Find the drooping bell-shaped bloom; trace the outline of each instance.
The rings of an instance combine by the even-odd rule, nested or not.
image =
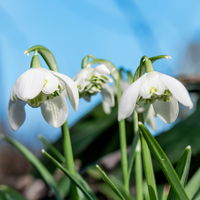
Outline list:
[[[63,125],[68,115],[68,108],[66,102],[66,98],[68,97],[74,109],[77,110],[79,98],[79,96],[76,83],[70,78],[60,73],[56,72],[40,67],[36,68],[32,68],[23,73],[16,81],[12,91],[9,103],[9,122],[11,126],[14,130],[18,129],[23,123],[25,119],[25,110],[24,106],[27,104],[33,107],[40,107],[43,116],[48,123],[55,127],[59,127]]]
[[[143,74],[139,79],[138,79],[129,86],[124,92],[121,98],[118,115],[118,120],[124,119],[130,116],[136,107],[136,105],[140,106],[146,104],[151,104],[154,110],[156,116],[157,116],[166,123],[170,123],[176,120],[179,110],[178,102],[191,109],[193,106],[191,99],[188,92],[182,83],[174,78],[165,74],[154,71]]]
[[[112,82],[112,79],[110,78],[111,72],[109,68],[106,64],[99,64],[101,65],[97,65],[95,68],[89,67],[89,66],[83,69],[74,77],[74,81],[76,82],[80,96],[81,97],[88,101],[90,101],[91,96],[92,96],[100,92],[103,98],[103,103],[102,103],[104,111],[107,113],[110,113],[110,108],[114,106],[115,103],[114,98],[114,92],[110,86],[106,83]]]

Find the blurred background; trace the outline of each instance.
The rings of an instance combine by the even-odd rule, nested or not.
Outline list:
[[[51,50],[54,54],[61,72],[73,77],[80,71],[82,58],[88,54],[92,54],[97,57],[106,59],[112,61],[116,66],[125,68],[134,72],[139,63],[141,56],[145,55],[149,57],[164,54],[173,56],[171,60],[162,60],[155,63],[155,69],[161,72],[182,78],[191,90],[196,92],[194,96],[194,101],[199,92],[196,86],[199,82],[200,66],[200,1],[195,0],[189,1],[171,1],[145,0],[141,1],[133,0],[74,0],[61,1],[45,0],[41,1],[37,0],[33,1],[17,0],[0,1],[0,88],[1,92],[0,103],[0,128],[1,132],[5,133],[19,140],[35,152],[38,152],[41,146],[37,136],[42,135],[51,141],[56,141],[59,137],[61,131],[48,125],[42,116],[39,109],[33,109],[27,106],[26,109],[26,120],[22,126],[15,132],[12,131],[8,123],[7,108],[11,90],[18,76],[29,68],[31,56],[24,55],[24,51],[34,45],[40,44]],[[70,106],[69,120],[69,124],[74,127],[75,132],[83,130],[80,124],[99,116],[95,112],[102,112],[98,105],[102,98],[98,95],[94,97],[90,103],[80,100],[79,109],[75,113]],[[173,147],[177,145],[177,141],[193,127],[198,134],[200,127],[194,128],[193,124],[187,129],[182,127],[187,123],[179,121],[183,124],[175,126],[175,132],[179,132],[179,136],[174,135],[176,141],[172,143],[172,138],[167,140],[167,136],[160,139],[160,142],[166,147]],[[171,126],[164,124],[159,121],[156,134],[168,130]],[[195,116],[192,115],[191,123],[198,122],[198,118],[200,114],[195,112]],[[93,135],[93,139],[89,140],[86,145],[77,150],[77,154],[87,147],[95,137]],[[90,125],[84,125],[89,132],[93,129],[92,120]],[[76,144],[84,139],[83,137],[78,139],[75,133],[74,138]],[[183,149],[187,143],[192,141],[191,138],[181,144]],[[101,130],[112,125],[105,125]],[[183,116],[185,111],[181,111]],[[111,124],[114,123],[111,119]]]

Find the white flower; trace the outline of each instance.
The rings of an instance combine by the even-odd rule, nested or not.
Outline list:
[[[102,89],[104,84],[108,82],[112,82],[112,79],[107,75],[110,75],[110,72],[106,65],[102,64],[94,68],[88,67],[81,70],[74,78],[74,80],[77,84],[78,89],[81,97],[86,98],[84,99],[89,100],[91,96],[99,92],[101,92]]]
[[[24,105],[28,104],[32,107],[41,107],[41,111],[43,116],[48,123],[55,127],[60,127],[65,121],[67,117],[68,113],[68,108],[66,102],[66,97],[68,96],[71,103],[75,110],[77,110],[79,98],[77,87],[74,81],[70,78],[60,73],[55,72],[44,68],[39,67],[37,68],[32,68],[23,73],[16,81],[12,91],[9,103],[9,122],[11,126],[14,130],[18,129],[23,123],[25,119],[25,110]]]
[[[130,116],[135,108],[137,103],[139,106],[147,103],[152,105],[156,115],[162,120],[167,123],[170,123],[176,120],[179,111],[178,102],[179,102],[185,106],[189,107],[191,109],[193,106],[193,104],[188,93],[188,92],[181,82],[170,76],[155,71],[146,73],[128,87],[124,92],[121,98],[118,115],[118,120],[124,119]]]
[[[108,82],[112,82],[112,80],[110,76],[113,70],[111,67],[111,69],[105,64],[100,64],[93,68],[89,66],[83,69],[78,73],[74,79],[74,80],[77,84],[77,85],[79,92],[81,98],[82,96],[85,100],[90,101],[91,96],[92,96],[98,93],[101,93],[103,100],[102,104],[104,112],[108,114],[111,112],[111,107],[113,107],[115,103],[114,94],[115,93],[111,86],[107,85]]]

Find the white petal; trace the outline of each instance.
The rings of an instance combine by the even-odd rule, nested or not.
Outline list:
[[[58,90],[58,87],[60,83],[59,79],[50,72],[46,71],[48,72],[45,72],[45,85],[43,87],[42,92],[46,94],[51,94],[57,90]]]
[[[60,78],[65,84],[66,90],[70,101],[74,109],[77,110],[78,108],[79,98],[79,94],[78,90],[77,85],[72,79],[65,75],[60,73],[54,72],[53,73],[53,74]]]
[[[151,103],[147,109],[144,109],[148,111],[146,112],[144,112],[144,116],[145,120],[148,124],[153,130],[156,130],[155,115],[156,115],[152,104]]]
[[[161,79],[161,80],[166,86],[168,88],[172,94],[179,102],[188,107],[191,109],[193,107],[193,103],[192,102],[189,94],[187,90],[181,82],[170,76],[160,73],[159,72]]]
[[[24,101],[26,101],[30,99],[32,99],[38,95],[41,91],[45,82],[45,76],[43,71],[39,68],[31,68],[22,74],[17,80],[14,87],[14,94],[20,99]]]
[[[103,88],[101,93],[103,97],[103,101],[102,103],[103,109],[106,114],[110,114],[111,110],[111,106],[112,107],[115,105],[114,92],[113,88],[112,88],[109,86],[105,84]]]
[[[10,100],[9,103],[8,114],[9,122],[13,130],[17,130],[23,123],[25,119],[25,110],[24,105],[25,107],[25,102],[19,101],[20,100],[14,101]]]
[[[162,95],[166,88],[164,83],[160,81],[160,73],[159,73],[155,71],[152,72],[149,72],[144,74],[142,77],[145,77],[143,83],[141,87],[140,94],[144,99],[147,99],[151,97],[153,93],[157,94],[158,95]],[[154,90],[151,92],[152,88]],[[154,91],[155,88],[157,90],[155,91]]]
[[[89,79],[94,70],[93,68],[87,68],[83,69],[72,79],[79,84],[80,84],[84,81]]]
[[[136,102],[138,98],[140,89],[143,79],[142,77],[141,77],[129,86],[124,92],[121,97],[121,98],[119,106],[118,115],[118,119],[119,121],[128,117],[129,117],[135,108]]]
[[[110,74],[110,70],[108,68],[105,64],[102,64],[98,65],[98,66],[94,68],[94,71],[99,73],[102,74]]]
[[[178,115],[179,109],[177,100],[174,98],[170,98],[172,99],[168,102],[161,101],[157,100],[154,104],[153,102],[153,107],[155,112],[158,117],[166,123],[171,123],[175,121]]]
[[[62,95],[46,101],[41,105],[41,111],[43,116],[48,123],[54,127],[57,127],[55,128],[62,126],[66,120],[68,115],[68,110],[66,102],[64,95]]]

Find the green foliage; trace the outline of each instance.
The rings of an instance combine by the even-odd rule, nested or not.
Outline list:
[[[2,138],[13,146],[21,152],[25,157],[32,165],[32,166],[36,168],[36,169],[40,174],[43,179],[52,190],[53,191],[55,195],[57,200],[61,200],[62,199],[60,193],[59,195],[59,191],[57,187],[57,184],[54,179],[50,172],[47,169],[37,157],[29,150],[24,145],[12,138],[1,135],[1,139]]]
[[[0,200],[27,200],[26,198],[22,196],[16,191],[12,189],[7,186],[3,185],[0,185]]]
[[[139,127],[141,131],[141,132],[145,139],[151,151],[158,162],[163,172],[168,180],[170,184],[173,188],[177,195],[180,200],[189,200],[189,199],[184,188],[181,183],[176,172],[175,171],[171,163],[166,155],[158,143],[148,130],[143,124],[140,124]]]
[[[65,168],[56,160],[49,154],[44,150],[42,150],[42,153],[55,165],[76,185],[83,193],[88,200],[94,200],[95,198],[93,193],[91,194],[90,192],[92,191],[88,191],[88,187],[87,189],[81,180],[80,182],[80,177],[76,176],[72,174]]]

